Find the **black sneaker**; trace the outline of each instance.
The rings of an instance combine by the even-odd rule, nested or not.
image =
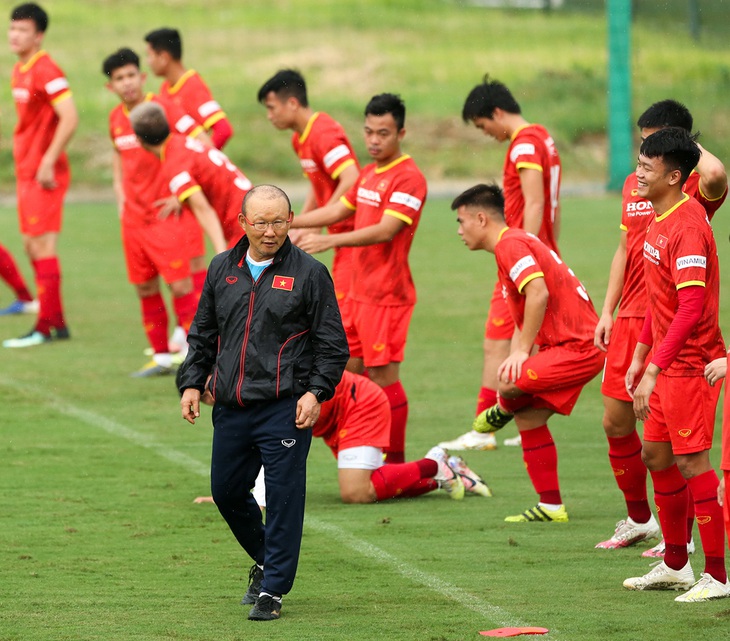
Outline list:
[[[257,564],[254,564],[249,571],[249,582],[248,589],[241,602],[242,605],[246,605],[255,604],[261,591],[261,586],[263,578],[263,570],[259,568]]]
[[[259,597],[248,615],[248,620],[262,621],[275,620],[280,618],[281,608],[281,600],[265,594]]]
[[[54,340],[67,340],[71,338],[70,332],[66,326],[62,328],[55,328],[52,335]]]

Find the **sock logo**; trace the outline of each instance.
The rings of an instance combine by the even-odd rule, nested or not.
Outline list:
[[[690,436],[693,430],[689,429],[682,429],[678,431],[678,434],[682,437],[686,438]]]
[[[296,439],[284,439],[280,442],[287,448],[290,448],[294,446],[296,442]]]
[[[226,282],[229,284],[234,284],[237,282],[238,278],[235,276],[227,276],[226,278]]]
[[[621,469],[612,468],[615,477],[618,477],[625,474],[625,470]]]
[[[708,515],[704,515],[706,516],[697,516],[696,518],[698,525],[705,525],[711,521],[712,517]]]

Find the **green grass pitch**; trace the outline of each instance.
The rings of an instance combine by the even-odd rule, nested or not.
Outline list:
[[[110,203],[69,204],[61,244],[67,312],[74,340],[26,350],[0,352],[0,388],[3,398],[0,533],[0,641],[114,641],[361,640],[457,641],[480,638],[477,631],[515,624],[543,626],[552,630],[546,638],[564,641],[725,639],[730,625],[730,603],[675,604],[671,593],[631,593],[620,587],[623,579],[649,569],[638,548],[618,551],[593,550],[594,543],[608,537],[624,509],[609,468],[600,420],[602,409],[597,379],[586,388],[572,416],[551,421],[559,453],[562,485],[571,520],[568,524],[505,525],[503,518],[535,503],[518,449],[467,454],[466,459],[493,487],[495,498],[468,497],[459,503],[438,492],[418,499],[349,507],[339,503],[335,461],[321,442],[315,442],[310,458],[307,515],[299,574],[280,621],[269,624],[248,623],[241,605],[249,563],[212,505],[193,505],[194,496],[206,493],[211,429],[208,409],[194,428],[181,421],[172,379],[132,380],[127,375],[143,363],[144,340],[135,293],[126,282],[114,208]],[[471,420],[480,377],[482,328],[494,271],[492,257],[483,252],[470,253],[459,241],[448,199],[430,199],[411,254],[419,296],[402,376],[410,397],[408,458],[420,457],[432,444],[467,430]],[[564,198],[563,254],[600,307],[618,234],[619,201],[600,198]],[[12,209],[0,208],[3,240],[17,255],[27,275]],[[728,217],[721,208],[714,224],[723,266],[730,257]],[[0,337],[13,336],[30,328],[28,317],[0,318]],[[723,293],[723,325],[730,325],[727,284]],[[696,573],[702,569],[702,553],[692,559]],[[712,460],[719,461],[719,428]],[[0,303],[9,300],[8,291],[0,288]]]

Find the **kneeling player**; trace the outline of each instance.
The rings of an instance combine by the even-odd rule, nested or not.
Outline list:
[[[383,449],[390,443],[390,404],[382,388],[365,377],[345,371],[332,399],[322,404],[320,416],[313,429],[313,436],[322,438],[337,458],[340,493],[344,503],[371,503],[393,498],[413,497],[442,488],[454,499],[462,499],[465,491],[484,496],[491,496],[491,491],[479,476],[468,468],[465,462],[458,456],[449,456],[441,447],[434,447],[420,460],[397,464],[383,464]],[[261,474],[253,492],[259,506],[266,507]],[[207,393],[201,400],[210,404],[213,400]],[[200,497],[195,502],[207,502],[212,499]]]
[[[459,235],[470,250],[482,249],[495,254],[502,290],[518,329],[512,343],[511,355],[498,368],[499,387],[497,403],[480,414],[475,421],[473,428],[480,432],[494,432],[514,418],[522,439],[523,457],[528,473],[539,498],[538,506],[504,519],[508,522],[543,521],[568,521],[568,514],[562,501],[557,472],[557,452],[546,421],[555,413],[570,415],[584,385],[601,371],[603,358],[600,352],[593,344],[593,330],[598,319],[588,294],[574,274],[561,259],[535,236],[521,229],[507,227],[504,217],[504,201],[501,189],[494,185],[477,185],[464,192],[453,201],[452,208],[458,212]]]

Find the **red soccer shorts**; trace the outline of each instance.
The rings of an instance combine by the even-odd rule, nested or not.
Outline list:
[[[671,442],[673,454],[689,454],[711,449],[713,439],[716,408],[722,386],[711,387],[703,376],[692,376],[674,377],[660,374],[649,404],[650,414],[644,425],[643,440],[657,442]]]
[[[723,409],[722,426],[722,438],[721,461],[720,468],[725,471],[730,471],[730,394],[727,387],[730,386],[730,379],[726,376],[724,384]],[[730,545],[730,538],[728,540]]]
[[[626,389],[625,376],[630,366],[635,348],[644,323],[644,318],[628,318],[620,317],[615,320],[608,347],[603,374],[601,391],[604,396],[626,402],[633,402]],[[647,356],[645,367],[651,358]]]
[[[600,372],[603,364],[603,355],[598,349],[593,347],[578,351],[559,346],[541,348],[536,355],[529,357],[522,367],[522,375],[514,384],[522,391],[533,396],[535,400],[529,406],[535,408],[546,408],[563,415],[569,415],[577,401],[583,386]]]
[[[167,284],[190,277],[189,260],[191,256],[190,249],[186,244],[191,228],[186,220],[173,215],[155,224],[141,227],[135,227],[122,225],[122,239],[129,282],[136,285],[148,281],[160,275]],[[193,219],[195,231],[200,232],[197,222]]]
[[[241,205],[240,201],[237,205],[230,207],[221,219],[221,223],[225,239],[226,239],[229,249],[236,245],[239,240],[243,237],[244,231],[239,222],[238,217],[241,211]]]
[[[506,302],[502,294],[502,286],[498,279],[493,291],[488,314],[485,326],[485,338],[492,340],[510,340],[515,330],[515,324]]]
[[[184,207],[177,218],[181,227],[179,242],[182,242],[181,247],[186,249],[186,253],[189,259],[205,256],[206,253],[204,233],[193,213]]]
[[[350,337],[352,341],[349,345],[351,358],[362,358],[366,367],[377,367],[386,365],[392,362],[403,362],[408,329],[413,311],[413,305],[397,306],[382,306],[359,302],[351,300],[352,318],[354,331]]]
[[[390,444],[391,421],[391,408],[387,397],[380,387],[366,378],[367,383],[377,389],[372,389],[361,381],[356,392],[357,402],[349,403],[343,417],[338,421],[337,442],[335,446],[329,445],[336,457],[339,451],[351,448],[365,446],[384,448]]]
[[[725,518],[725,532],[727,532],[727,539],[725,539],[728,543],[728,547],[730,547],[730,471],[724,469],[722,473],[725,480],[725,497],[722,503],[722,513]]]
[[[17,198],[20,229],[22,234],[33,237],[49,233],[59,233],[61,229],[64,198],[70,182],[70,173],[66,171],[57,171],[55,176],[57,185],[54,189],[45,189],[34,179],[17,181]]]

